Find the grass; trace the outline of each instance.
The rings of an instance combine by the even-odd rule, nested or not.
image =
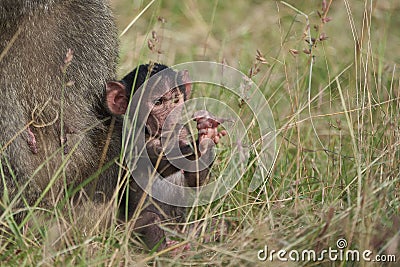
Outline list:
[[[191,220],[218,218],[229,222],[230,226],[222,242],[201,243],[198,237],[187,237],[180,240],[192,243],[193,250],[180,253],[174,257],[167,253],[147,253],[131,236],[129,229],[113,228],[97,232],[89,227],[82,229],[69,224],[62,214],[55,214],[59,224],[69,230],[62,237],[67,246],[56,247],[50,243],[54,229],[38,229],[38,233],[15,231],[15,236],[1,244],[0,265],[113,266],[195,265],[218,266],[380,266],[385,263],[328,261],[279,262],[275,253],[273,262],[257,260],[257,252],[267,246],[269,250],[310,250],[337,249],[337,239],[345,238],[349,250],[371,250],[373,255],[395,255],[399,263],[400,207],[399,191],[400,187],[400,85],[398,65],[400,59],[399,4],[394,0],[368,1],[326,1],[329,8],[322,10],[321,1],[154,1],[144,13],[136,17],[150,1],[112,0],[121,33],[132,20],[137,19],[121,37],[120,78],[139,64],[155,60],[169,65],[196,60],[224,62],[251,76],[269,102],[277,130],[277,158],[269,174],[262,173],[265,183],[254,192],[248,192],[249,182],[255,170],[261,169],[256,160],[234,189],[220,200],[211,205],[194,208],[189,212]],[[218,93],[213,87],[194,87],[194,96],[207,95],[219,99],[228,99],[245,123],[251,123],[252,114],[239,104],[238,99],[225,93]],[[233,147],[224,143],[220,148],[215,174],[223,173]],[[256,142],[261,137],[249,130],[249,142]],[[257,160],[257,151],[252,151],[251,158]]]

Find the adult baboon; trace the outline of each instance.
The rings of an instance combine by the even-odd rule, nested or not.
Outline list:
[[[98,172],[116,157],[120,150],[120,139],[111,137],[110,149],[105,153],[104,149],[107,138],[109,121],[102,116],[105,82],[115,78],[118,44],[115,24],[106,0],[1,0],[0,8],[0,95],[3,100],[0,104],[0,216],[11,203],[13,209],[17,211],[15,217],[19,222],[25,214],[16,209],[37,204],[42,207],[51,207],[61,195],[62,197],[90,177],[95,181],[86,185],[87,192],[99,198],[109,199],[115,189],[117,174],[115,166]]]

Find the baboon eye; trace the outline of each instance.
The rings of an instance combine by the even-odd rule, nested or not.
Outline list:
[[[177,94],[173,96],[173,101],[175,104],[179,103],[180,100],[179,95],[180,94]]]
[[[163,99],[159,98],[153,101],[154,105],[158,106],[162,104],[162,100]]]

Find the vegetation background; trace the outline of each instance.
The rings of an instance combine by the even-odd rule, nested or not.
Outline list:
[[[247,188],[255,163],[233,191],[220,201],[210,206],[192,210],[191,218],[223,219],[231,225],[220,242],[201,243],[201,238],[190,236],[180,240],[184,243],[190,242],[192,249],[187,251],[152,253],[145,252],[124,229],[83,235],[75,234],[68,242],[69,246],[54,250],[44,239],[21,235],[18,240],[1,247],[2,265],[99,266],[298,266],[383,266],[389,263],[331,261],[326,257],[323,261],[279,262],[275,256],[273,261],[260,261],[257,257],[258,251],[268,246],[268,250],[310,250],[337,249],[337,239],[344,238],[347,243],[346,249],[373,252],[371,259],[380,254],[388,260],[393,260],[393,254],[400,263],[399,247],[400,243],[400,81],[399,77],[400,49],[400,2],[396,0],[334,0],[250,1],[150,0],[111,0],[120,32],[121,45],[119,78],[140,64],[155,61],[170,65],[197,60],[223,62],[238,69],[253,79],[269,101],[274,117],[277,130],[277,159],[269,175],[265,175],[265,184],[255,192],[249,193]],[[223,166],[228,159],[223,157],[233,148],[221,146],[218,166]],[[207,89],[200,89],[193,94],[207,94]],[[244,113],[242,118],[251,120],[252,114]]]
[[[399,66],[400,58],[400,17],[396,15],[400,10],[400,2],[394,0],[364,1],[353,0],[333,1],[264,1],[260,0],[246,1],[178,1],[156,1],[121,37],[121,57],[120,72],[122,76],[139,63],[150,61],[160,61],[169,65],[196,60],[223,62],[247,74],[255,81],[270,103],[278,132],[277,141],[278,157],[264,187],[254,194],[247,193],[244,179],[208,216],[224,216],[235,221],[223,243],[206,244],[189,256],[180,260],[182,264],[241,265],[289,265],[284,262],[259,262],[256,253],[267,244],[269,250],[313,249],[317,251],[331,247],[335,249],[338,238],[345,238],[349,249],[372,250],[374,254],[396,255],[399,263],[400,205],[399,193],[400,185],[400,126],[399,122],[400,94]],[[113,0],[113,4],[121,33],[150,1]],[[369,265],[373,263],[324,262],[328,266]],[[152,31],[156,31],[158,42],[153,42]],[[320,265],[322,262],[302,262],[307,265]]]

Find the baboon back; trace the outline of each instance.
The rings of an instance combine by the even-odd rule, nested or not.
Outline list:
[[[50,184],[51,189],[43,201],[42,206],[52,205],[52,199],[59,195],[65,185],[76,186],[98,170],[108,130],[107,124],[99,114],[104,96],[105,81],[114,80],[118,45],[115,25],[106,1],[94,0],[73,0],[69,1],[55,0],[3,0],[0,4],[0,87],[0,129],[1,164],[0,199],[4,199],[5,191],[11,201],[26,183],[22,196],[32,205]],[[109,197],[115,188],[115,167],[102,172],[97,183],[97,191],[103,192],[102,196]],[[115,144],[111,144],[105,162],[109,161],[119,153],[119,138],[111,138]],[[73,50],[73,59],[64,73],[61,68],[64,64],[64,60],[69,49]],[[35,137],[37,152],[28,143],[32,132]]]

